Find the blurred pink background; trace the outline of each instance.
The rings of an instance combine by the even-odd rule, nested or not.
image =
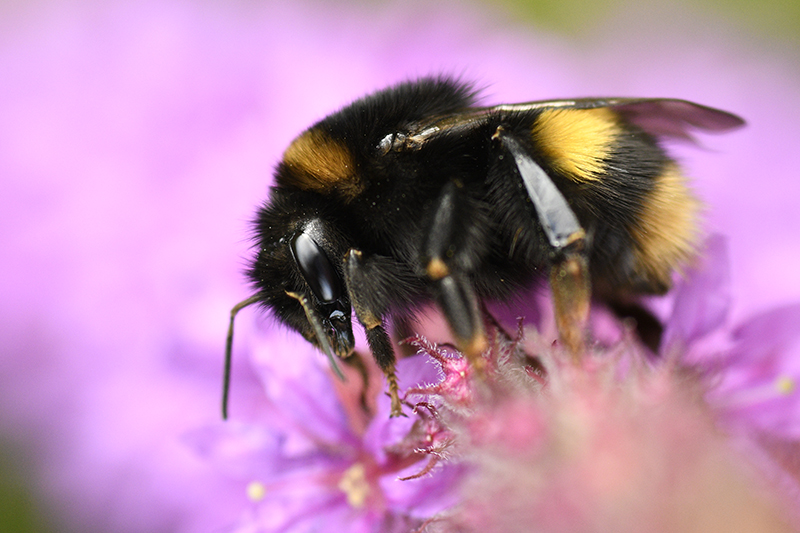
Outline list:
[[[800,71],[796,48],[748,36],[738,25],[706,11],[615,7],[585,34],[570,36],[523,22],[489,6],[414,2],[332,4],[305,0],[291,4],[249,2],[223,3],[171,1],[22,3],[0,7],[0,329],[0,478],[0,511],[13,531],[213,531],[233,522],[247,505],[243,483],[226,479],[198,459],[181,439],[188,430],[218,422],[224,338],[229,308],[249,294],[240,270],[249,256],[248,220],[266,196],[272,169],[291,139],[315,120],[367,92],[410,77],[440,72],[455,73],[486,87],[486,104],[577,96],[665,96],[683,98],[739,113],[749,127],[726,136],[700,138],[701,147],[675,147],[707,206],[707,232],[726,235],[731,253],[734,321],[779,305],[800,301],[797,143],[800,138]],[[239,319],[232,402],[241,404],[262,394],[246,360],[253,336],[293,337],[248,310]]]

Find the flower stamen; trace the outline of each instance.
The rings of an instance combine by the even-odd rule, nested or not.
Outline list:
[[[780,376],[776,379],[775,386],[777,390],[781,395],[785,395],[787,396],[791,394],[795,391],[797,385],[796,380],[789,376],[784,375]]]
[[[262,482],[258,481],[252,481],[247,485],[246,490],[247,497],[254,502],[258,502],[262,500],[266,495],[266,486]]]
[[[344,492],[349,505],[355,509],[359,509],[363,508],[370,493],[370,487],[366,475],[366,469],[362,463],[355,463],[344,472],[338,484],[338,488]]]

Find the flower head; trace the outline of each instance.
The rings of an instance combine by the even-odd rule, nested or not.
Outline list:
[[[292,351],[298,371],[295,375],[282,366],[281,360],[288,352],[277,348],[274,337],[263,342],[258,350],[257,368],[265,387],[267,412],[249,421],[214,425],[193,433],[190,439],[202,455],[231,475],[246,482],[246,490],[253,504],[236,527],[236,531],[304,531],[324,529],[333,531],[404,532],[421,526],[424,520],[441,512],[454,503],[454,487],[459,475],[459,465],[450,465],[433,470],[429,455],[436,453],[436,444],[440,438],[435,421],[425,411],[413,411],[408,417],[390,418],[390,400],[382,395],[377,400],[361,397],[363,387],[359,373],[349,368],[347,385],[335,384],[330,373],[321,370],[319,357],[311,347]],[[405,383],[428,383],[435,380],[435,368],[419,356],[402,360],[398,366],[399,377]],[[373,413],[367,405],[376,405]]]
[[[484,381],[460,369],[459,358],[430,343],[418,342],[419,348],[442,367],[441,381],[413,392],[437,404],[441,421],[451,434],[452,460],[469,465],[459,506],[438,521],[439,531],[528,531],[532,523],[541,531],[640,531],[645,523],[648,531],[725,531],[733,524],[763,531],[790,531],[794,525],[785,510],[798,504],[797,466],[789,461],[790,449],[800,450],[800,440],[796,434],[798,396],[793,389],[793,363],[800,332],[797,328],[797,308],[778,310],[734,328],[727,327],[727,257],[722,239],[710,239],[702,260],[675,289],[663,350],[657,356],[641,343],[628,325],[600,316],[593,331],[606,328],[605,337],[618,339],[610,343],[598,342],[586,351],[577,365],[551,341],[555,336],[545,319],[513,338],[496,328]],[[531,354],[538,359],[532,372]]]

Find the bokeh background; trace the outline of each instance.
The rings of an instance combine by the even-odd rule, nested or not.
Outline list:
[[[216,531],[235,521],[247,504],[243,482],[225,477],[199,459],[183,437],[197,427],[218,423],[223,346],[229,307],[249,294],[240,272],[248,255],[247,222],[266,194],[272,168],[291,139],[315,120],[367,92],[410,77],[445,71],[478,82],[488,104],[576,96],[669,96],[689,99],[742,114],[749,128],[723,137],[702,137],[698,147],[675,146],[707,207],[706,231],[726,235],[731,254],[732,323],[772,307],[800,301],[800,225],[797,145],[800,138],[800,3],[793,0],[661,2],[642,0],[594,1],[393,2],[125,1],[29,1],[0,2],[0,497],[0,531]],[[238,323],[233,402],[243,417],[262,392],[247,362],[248,339],[261,335],[290,337],[253,312],[245,312]]]

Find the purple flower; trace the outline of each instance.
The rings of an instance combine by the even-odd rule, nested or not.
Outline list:
[[[335,383],[330,374],[319,367],[326,362],[311,348],[282,345],[273,334],[257,347],[257,368],[267,395],[254,401],[266,407],[266,412],[248,422],[219,423],[193,433],[190,439],[201,454],[230,475],[247,483],[247,491],[253,503],[234,529],[238,531],[302,531],[405,532],[417,529],[428,519],[452,506],[456,502],[455,484],[461,471],[457,465],[431,469],[433,444],[441,438],[441,429],[425,410],[411,412],[408,417],[389,418],[390,400],[381,394],[377,401],[361,397],[362,377],[349,367],[347,384]],[[400,381],[407,384],[428,384],[436,381],[436,369],[420,356],[400,360],[398,370]],[[287,370],[285,359],[290,353],[296,359],[290,363],[294,370]],[[381,375],[372,365],[371,379],[380,379]],[[377,405],[371,414],[367,404]]]
[[[800,505],[797,454],[800,449],[796,390],[800,307],[779,309],[735,327],[728,326],[727,256],[723,239],[709,240],[701,263],[689,271],[665,304],[672,307],[661,354],[655,356],[621,323],[595,316],[594,331],[617,341],[596,343],[577,366],[551,341],[556,337],[548,317],[513,337],[491,325],[494,336],[487,357],[487,376],[481,381],[463,367],[464,359],[430,343],[418,341],[419,348],[440,365],[443,377],[436,383],[414,389],[413,395],[436,405],[440,422],[452,433],[449,459],[470,467],[462,485],[461,505],[438,520],[436,531],[528,531],[531,524],[544,531],[641,531],[685,531],[698,526],[704,531],[727,530],[732,523],[760,531],[787,531],[798,525],[797,517],[787,511]]]
[[[663,351],[666,355],[679,357],[684,364],[701,373],[709,389],[704,398],[715,411],[720,423],[739,440],[739,445],[783,491],[796,507],[800,500],[800,461],[800,393],[797,389],[800,375],[800,304],[776,308],[749,318],[731,327],[727,319],[729,295],[727,255],[723,241],[718,238],[711,241],[707,248],[703,266],[693,271],[686,281],[678,286],[674,296],[675,304],[666,332],[667,341]]]
[[[724,242],[716,237],[706,248],[702,266],[693,270],[688,277],[674,292],[674,307],[666,328],[663,355],[679,357],[684,364],[692,366],[704,374],[705,379],[714,385],[708,400],[724,413],[729,422],[745,427],[747,431],[765,431],[777,437],[800,440],[800,396],[796,392],[796,385],[800,379],[800,304],[773,309],[750,318],[735,326],[730,326],[727,319],[730,296],[728,286],[728,264]]]

